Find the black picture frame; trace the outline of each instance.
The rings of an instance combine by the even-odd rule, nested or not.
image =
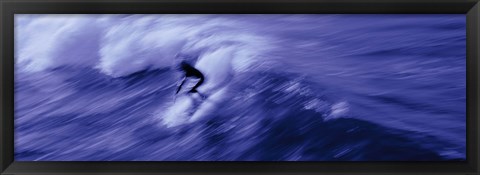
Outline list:
[[[479,82],[480,18],[480,4],[478,0],[438,0],[434,1],[422,0],[115,0],[0,0],[0,11],[1,15],[0,24],[1,81],[0,130],[0,171],[2,175],[19,174],[164,174],[196,174],[200,175],[215,174],[333,174],[448,174],[468,175],[479,174],[479,109]],[[156,13],[193,14],[252,14],[275,14],[279,13],[288,14],[325,14],[329,13],[368,14],[466,14],[467,22],[467,147],[467,161],[432,162],[423,161],[403,162],[253,162],[83,162],[14,162],[14,131],[13,127],[14,103],[14,14],[158,14]]]

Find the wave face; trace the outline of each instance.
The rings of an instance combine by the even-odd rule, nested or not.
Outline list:
[[[372,161],[426,160],[430,161],[465,160],[466,134],[466,56],[465,15],[16,15],[15,86],[15,160],[20,161]],[[183,76],[177,65],[183,60],[190,62],[205,75],[205,82],[197,90],[207,97],[184,92],[197,81],[189,81],[179,95],[174,95]]]

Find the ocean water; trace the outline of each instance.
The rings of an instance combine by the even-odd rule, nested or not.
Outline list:
[[[466,159],[466,35],[464,15],[346,15],[333,14],[329,15],[15,15],[15,161],[409,161],[445,161]],[[184,76],[177,66],[183,60],[189,61],[205,75],[205,82],[198,89],[205,97],[185,92],[199,80],[189,79],[180,94],[174,94]]]

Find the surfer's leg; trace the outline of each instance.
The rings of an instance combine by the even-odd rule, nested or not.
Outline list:
[[[206,96],[203,94],[199,92],[198,92],[197,88],[201,85],[202,85],[204,81],[204,77],[202,76],[201,76],[199,81],[197,83],[189,92],[190,93],[195,93],[199,94],[202,98],[202,99],[206,99]]]
[[[190,90],[191,93],[198,92],[197,89],[200,85],[202,85],[204,81],[204,77],[202,75],[201,77],[200,75],[199,80],[195,86],[191,88],[193,89]]]

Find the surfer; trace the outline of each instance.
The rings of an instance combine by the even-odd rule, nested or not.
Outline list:
[[[203,84],[205,78],[203,74],[197,69],[191,65],[187,62],[186,61],[182,61],[180,65],[180,70],[184,72],[185,74],[185,76],[181,83],[176,92],[176,94],[178,94],[182,88],[182,87],[187,79],[187,78],[191,77],[198,78],[199,80],[196,85],[191,88],[188,92],[189,93],[196,93],[198,94],[204,99],[207,97],[199,92],[198,92],[197,88],[201,85]]]

